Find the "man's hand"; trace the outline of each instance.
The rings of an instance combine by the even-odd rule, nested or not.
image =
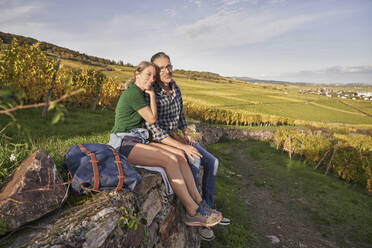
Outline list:
[[[184,135],[184,138],[187,143],[192,146],[193,146],[197,143],[189,134],[185,134],[187,135]]]

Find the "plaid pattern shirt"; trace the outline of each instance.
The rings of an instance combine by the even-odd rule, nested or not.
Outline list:
[[[176,130],[181,129],[187,128],[187,124],[185,118],[183,110],[183,103],[181,93],[179,88],[173,81],[169,84],[172,90],[172,94],[168,96],[165,90],[160,87],[156,82],[154,85],[154,89],[156,97],[157,111],[157,121],[153,124],[146,123],[146,127],[152,134],[153,140],[159,142],[169,136],[168,132],[178,131]],[[146,101],[149,103],[150,99],[147,93],[146,96]]]

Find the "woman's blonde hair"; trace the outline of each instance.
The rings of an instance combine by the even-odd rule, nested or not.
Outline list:
[[[121,90],[124,90],[128,88],[130,83],[134,83],[136,79],[135,77],[137,73],[140,73],[147,68],[147,67],[152,66],[157,70],[157,69],[156,65],[151,62],[145,61],[143,61],[139,63],[134,72],[134,77],[131,78],[126,81],[124,85],[122,85]]]

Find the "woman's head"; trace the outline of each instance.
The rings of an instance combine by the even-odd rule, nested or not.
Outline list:
[[[134,72],[134,82],[142,91],[151,89],[153,83],[154,83],[156,76],[156,67],[153,63],[145,61],[142,61],[136,68]]]

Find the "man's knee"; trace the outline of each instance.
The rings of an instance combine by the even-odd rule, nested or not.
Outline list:
[[[190,167],[194,167],[198,169],[199,171],[200,169],[201,162],[200,158],[194,157],[196,158],[189,157],[188,155],[187,159],[188,163],[189,163]]]
[[[213,175],[216,176],[218,170],[219,164],[219,160],[216,158],[213,165],[214,166],[213,171]]]

